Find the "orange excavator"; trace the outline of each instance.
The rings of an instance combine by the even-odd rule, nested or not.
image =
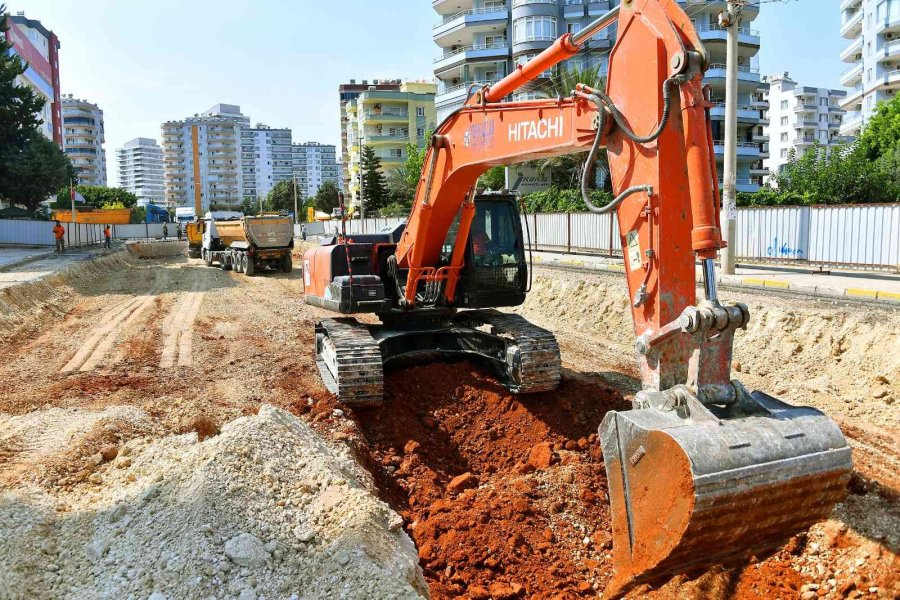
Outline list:
[[[594,213],[617,213],[642,382],[632,410],[607,413],[599,428],[613,522],[613,560],[619,582],[643,581],[773,550],[797,532],[826,517],[844,493],[851,469],[850,449],[834,421],[815,409],[791,406],[764,393],[748,390],[730,375],[734,334],[751,320],[746,305],[724,305],[718,298],[714,259],[724,244],[720,229],[718,184],[711,131],[709,91],[702,82],[709,58],[691,22],[675,0],[622,0],[621,5],[576,34],[565,34],[549,48],[495,84],[470,91],[468,100],[438,126],[431,140],[409,221],[390,232],[334,237],[306,253],[302,262],[306,302],[343,314],[375,313],[381,324],[364,324],[351,317],[325,319],[316,325],[316,358],[325,384],[350,406],[381,402],[383,366],[411,359],[468,356],[494,367],[500,380],[515,394],[555,389],[560,379],[560,352],[554,334],[497,308],[522,304],[530,284],[520,216],[512,196],[476,194],[477,177],[492,166],[589,151],[582,187],[585,202]],[[617,24],[617,40],[610,54],[606,90],[580,85],[566,98],[506,102],[505,98],[553,66],[576,55],[593,34]],[[594,160],[601,146],[606,146],[615,198],[606,206],[593,206],[587,192]],[[704,296],[696,299],[695,260],[702,266]]]

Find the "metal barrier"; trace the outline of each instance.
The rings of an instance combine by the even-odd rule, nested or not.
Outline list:
[[[738,208],[737,221],[736,258],[741,261],[825,265],[874,270],[900,271],[900,203],[828,206],[803,206]],[[622,247],[615,215],[601,215],[590,213],[537,213],[522,216],[523,229],[527,226],[532,245],[537,250],[586,253],[622,256]],[[372,233],[386,226],[404,222],[405,218],[366,218],[347,221],[347,234]],[[330,235],[340,232],[340,221],[306,223],[307,236]],[[299,224],[294,230],[299,237],[301,229]]]
[[[11,245],[55,246],[55,240],[52,230],[54,225],[54,221],[16,220],[0,220],[0,244]],[[104,224],[60,223],[66,230],[64,238],[66,247],[79,247],[102,244]],[[142,224],[111,225],[112,238],[116,240],[163,238],[163,223]],[[175,223],[166,224],[168,237],[173,239],[177,238],[177,228]]]

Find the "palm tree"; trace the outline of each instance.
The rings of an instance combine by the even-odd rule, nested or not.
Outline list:
[[[548,81],[534,89],[538,94],[551,98],[562,98],[571,96],[576,87],[580,83],[599,89],[605,88],[605,78],[601,73],[599,63],[592,66],[588,64],[580,65],[570,63],[557,68]],[[552,183],[564,187],[578,187],[588,153],[584,152],[534,161],[533,166],[542,172],[550,170]],[[609,177],[609,165],[606,149],[602,148],[599,153],[594,167],[603,175],[603,187],[607,189],[611,188]]]

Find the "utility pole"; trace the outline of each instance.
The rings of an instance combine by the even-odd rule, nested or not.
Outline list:
[[[296,175],[293,175],[293,194],[294,210],[294,214],[295,224],[299,223],[298,206],[297,190],[297,186]]]
[[[363,184],[364,180],[361,160],[360,159],[359,176],[359,192],[360,214],[361,222],[364,227],[365,224],[365,203],[363,189]]]
[[[721,253],[722,273],[733,274],[735,266],[736,226],[736,215],[737,121],[738,48],[738,38],[742,0],[728,0],[726,12],[719,14],[720,25],[726,28],[727,34],[726,57],[726,109],[724,131],[725,144],[723,178],[723,196],[722,207],[725,218],[723,236],[728,245]]]

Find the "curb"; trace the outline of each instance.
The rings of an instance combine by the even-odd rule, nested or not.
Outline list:
[[[893,304],[900,304],[900,293],[880,290],[872,290],[856,288],[843,288],[825,285],[817,285],[801,283],[792,283],[783,281],[733,275],[719,275],[718,280],[720,284],[737,287],[777,289],[830,298],[839,298],[844,297]],[[534,262],[543,263],[549,266],[555,265],[581,268],[594,271],[624,273],[625,269],[623,265],[617,264],[596,263],[575,259],[556,259],[546,260],[539,256],[534,256]],[[697,276],[696,283],[702,283],[702,278]]]

